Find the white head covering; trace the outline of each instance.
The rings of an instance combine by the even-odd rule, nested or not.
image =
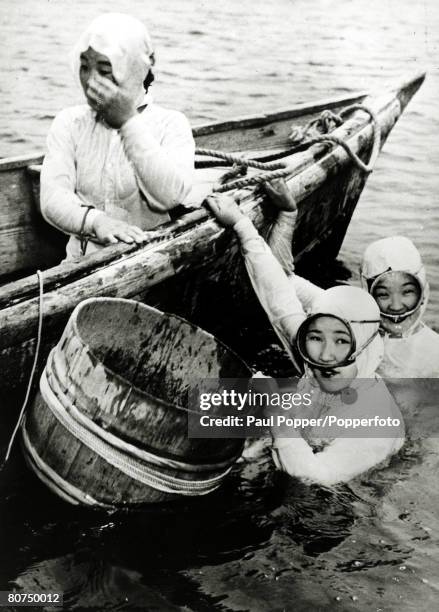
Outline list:
[[[401,236],[394,236],[378,240],[370,244],[365,251],[360,271],[363,289],[369,290],[370,282],[383,273],[389,271],[398,271],[408,273],[417,278],[423,293],[422,299],[419,309],[400,323],[396,324],[386,319],[382,318],[382,327],[391,333],[399,333],[404,336],[411,335],[416,329],[425,311],[428,302],[429,288],[423,263],[419,252],[414,245],[408,238]]]
[[[144,95],[143,82],[153,63],[153,45],[149,34],[145,26],[137,19],[128,15],[120,13],[107,13],[95,19],[81,36],[73,51],[72,58],[72,65],[75,77],[79,79],[80,55],[90,47],[97,52],[107,56],[111,63],[114,77],[119,85],[127,87],[139,105]]]
[[[379,329],[380,312],[377,303],[367,292],[357,287],[343,285],[333,287],[327,290],[313,302],[310,314],[331,314],[343,319],[349,323],[355,338],[357,349],[364,345]],[[355,362],[358,370],[357,378],[368,378],[373,377],[383,357],[384,349],[381,337],[377,334],[369,345],[358,355]],[[371,321],[359,323],[355,321]]]

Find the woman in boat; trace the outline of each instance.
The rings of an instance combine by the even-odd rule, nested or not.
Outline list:
[[[429,289],[425,269],[420,254],[414,245],[407,237],[393,236],[372,242],[365,251],[360,270],[362,286],[373,296],[379,306],[381,322],[380,329],[384,343],[384,357],[377,370],[380,375],[386,378],[439,378],[439,335],[422,321],[428,303]],[[271,185],[266,185],[266,192],[272,202],[281,209],[268,239],[269,245],[293,283],[297,294],[306,312],[317,298],[324,293],[324,290],[303,278],[294,274],[294,265],[291,253],[291,248],[295,218],[295,202],[288,188],[282,179]]]
[[[73,258],[85,253],[85,237],[91,237],[93,241],[86,251],[91,252],[106,244],[119,242],[140,242],[145,239],[144,230],[149,230],[169,220],[168,211],[182,202],[190,190],[194,172],[194,143],[189,123],[182,113],[162,108],[153,103],[149,90],[153,78],[154,52],[150,36],[141,22],[129,15],[113,13],[98,17],[81,36],[73,52],[73,69],[86,98],[86,104],[65,109],[54,120],[47,139],[47,150],[41,174],[41,212],[48,222],[71,236],[67,248],[67,258]]]
[[[363,289],[346,286],[334,287],[321,293],[311,306],[307,317],[290,281],[275,256],[250,221],[231,198],[210,198],[207,202],[221,225],[233,227],[239,238],[248,273],[256,293],[283,345],[294,362],[302,360],[304,374],[299,383],[299,391],[313,393],[312,409],[304,414],[307,418],[322,418],[332,416],[338,419],[357,418],[368,419],[369,428],[354,437],[349,432],[334,439],[329,429],[315,428],[301,430],[289,428],[275,432],[273,454],[276,465],[291,475],[328,485],[347,481],[384,461],[401,448],[404,440],[404,428],[401,414],[384,383],[376,374],[383,352],[383,342],[378,332],[380,323],[378,306],[373,298]],[[392,420],[392,425],[382,430],[369,425],[375,417]]]

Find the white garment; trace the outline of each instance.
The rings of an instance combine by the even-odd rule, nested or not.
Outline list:
[[[400,338],[394,338],[387,335],[384,338],[384,357],[377,371],[384,378],[439,378],[439,334],[434,331],[426,325],[421,324],[417,331],[409,336]]]
[[[418,320],[425,311],[429,292],[424,268],[419,255],[413,252],[414,247],[404,250],[408,240],[401,237],[393,237],[372,243],[365,253],[362,268],[362,274],[364,279],[366,274],[371,278],[389,269],[393,265],[392,269],[404,271],[414,275],[419,281],[424,292],[424,299],[418,313],[414,316],[410,326],[403,337],[393,337],[383,328],[384,356],[376,372],[384,378],[439,378],[439,334]],[[292,288],[296,293],[305,311],[309,313],[312,305],[325,291],[316,285],[301,277],[294,274],[289,277]],[[363,287],[367,289],[367,283],[363,282]]]
[[[379,275],[390,270],[405,272],[412,275],[418,280],[423,292],[423,297],[419,309],[400,324],[394,324],[383,317],[382,324],[384,335],[384,345],[385,349],[384,358],[378,370],[379,374],[386,378],[439,378],[439,335],[421,321],[428,303],[429,289],[424,266],[420,254],[414,245],[408,238],[400,236],[393,236],[375,241],[368,246],[364,254],[361,266],[361,277],[364,288]],[[398,336],[394,335],[399,332]]]
[[[73,234],[67,246],[67,258],[80,256],[80,243],[76,235],[80,232],[87,206],[95,207],[87,215],[83,233],[91,234],[94,219],[102,212],[115,219],[125,221],[147,231],[169,220],[168,210],[183,202],[191,189],[194,172],[194,142],[188,121],[183,114],[154,105],[149,95],[144,100],[143,81],[151,65],[152,44],[148,32],[141,22],[127,15],[119,14],[109,14],[96,18],[81,37],[72,55],[75,78],[79,81],[80,54],[90,46],[110,59],[113,73],[117,84],[129,91],[137,104],[147,104],[143,111],[130,119],[118,130],[110,128],[91,107],[85,104],[66,109],[59,113],[52,124],[47,141],[47,150],[41,174],[41,211],[47,221],[66,233]],[[87,249],[88,253],[103,247],[90,242]]]
[[[357,394],[357,399],[353,405],[344,404],[340,394],[327,393],[320,389],[309,368],[305,369],[308,375],[299,381],[300,392],[313,391],[313,405],[319,414],[368,418],[377,415],[383,418],[389,417],[399,419],[400,427],[391,430],[391,437],[346,438],[342,436],[328,442],[322,452],[314,453],[312,448],[302,436],[286,437],[290,432],[286,432],[275,438],[273,454],[276,465],[291,475],[309,479],[328,485],[348,480],[375,466],[400,449],[404,440],[404,428],[401,414],[382,380],[374,374],[383,353],[382,341],[378,335],[373,339],[356,360],[359,376],[368,377],[365,381],[359,378],[351,385]],[[233,227],[239,237],[248,273],[255,291],[271,323],[289,354],[294,360],[292,347],[298,328],[306,317],[291,280],[285,274],[281,266],[248,218],[243,218]],[[359,288],[344,286],[324,291],[320,289],[316,292],[315,301],[310,304],[310,312],[333,314],[348,320],[379,320],[379,309],[372,297]],[[358,346],[360,346],[377,331],[379,323],[350,323]]]
[[[44,219],[66,233],[79,234],[85,211],[84,205],[91,205],[96,208],[87,215],[85,233],[91,233],[92,223],[99,211],[103,211],[111,217],[128,222],[145,230],[153,228],[169,219],[167,210],[182,202],[190,190],[194,171],[194,143],[190,127],[185,117],[179,112],[167,110],[150,103],[142,112],[128,121],[119,131],[109,128],[96,118],[96,114],[87,104],[65,109],[54,120],[47,139],[47,153],[44,160],[41,176],[41,208]],[[76,257],[80,255],[79,239],[72,235],[67,248],[68,257]],[[99,249],[100,245],[90,242],[87,252]]]

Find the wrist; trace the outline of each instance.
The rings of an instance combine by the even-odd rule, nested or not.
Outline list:
[[[91,210],[89,216],[88,221],[90,225],[90,230],[88,233],[96,233],[97,228],[102,220],[106,218],[107,215],[103,211],[95,210]]]
[[[127,122],[129,122],[132,118],[137,116],[137,111],[134,107],[125,113],[124,113],[122,118],[122,122],[119,129],[123,128]]]

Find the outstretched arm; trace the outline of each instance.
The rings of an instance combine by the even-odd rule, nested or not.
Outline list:
[[[285,272],[294,286],[295,291],[305,311],[309,310],[314,300],[321,295],[324,290],[300,276],[294,273],[295,268],[292,252],[293,236],[295,227],[297,212],[297,206],[294,197],[284,179],[278,179],[264,184],[264,190],[272,205],[277,208],[279,212],[267,236],[267,242],[271,250],[282,266]]]
[[[228,196],[209,197],[207,201],[211,210],[222,225],[233,227],[238,235],[247,270],[256,294],[279,338],[293,360],[292,347],[298,328],[305,317],[302,307],[288,278],[277,260],[250,220],[242,214],[236,202]]]

